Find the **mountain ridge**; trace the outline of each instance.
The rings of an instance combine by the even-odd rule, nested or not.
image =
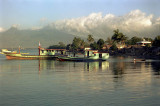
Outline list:
[[[38,42],[40,41],[42,45],[42,47],[47,47],[51,45],[56,44],[59,42],[64,42],[66,44],[70,43],[73,39],[73,38],[77,36],[70,34],[69,34],[65,32],[54,29],[45,28],[37,30],[31,30],[29,29],[21,30],[17,28],[13,27],[11,27],[11,28],[5,31],[6,32],[1,32],[0,35],[0,48],[14,48],[20,46],[22,46],[24,48],[36,48],[38,46]]]

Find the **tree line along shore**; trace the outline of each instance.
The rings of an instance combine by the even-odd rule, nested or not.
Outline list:
[[[56,45],[49,46],[48,49],[66,49],[70,51],[70,52],[77,53],[82,53],[84,52],[84,48],[89,47],[94,50],[98,50],[101,52],[103,51],[108,52],[111,54],[109,55],[118,56],[134,56],[138,57],[147,58],[160,59],[160,35],[157,35],[154,39],[145,37],[143,38],[135,36],[131,38],[129,38],[117,29],[112,31],[114,32],[113,35],[110,37],[109,37],[105,40],[101,38],[96,41],[93,36],[94,35],[88,35],[87,39],[86,40],[82,39],[79,37],[74,37],[72,43],[66,45],[62,42],[60,42]],[[141,45],[137,43],[143,41],[147,41],[151,43],[149,43],[145,44]]]

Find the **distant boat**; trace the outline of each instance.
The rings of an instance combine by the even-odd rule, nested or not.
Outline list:
[[[10,51],[7,49],[2,49],[2,50],[1,54],[10,53],[17,53],[17,51]]]
[[[98,52],[98,50],[85,50],[85,52],[84,57],[79,57],[65,56],[58,56],[57,60],[62,61],[76,61],[79,62],[77,61],[82,62],[99,61],[106,61],[109,57],[109,53],[103,52]]]
[[[139,61],[147,61],[144,59],[133,59],[134,62]]]
[[[39,55],[26,55],[30,53],[21,53],[20,50],[20,47],[19,50],[18,54],[17,51],[10,51],[6,49],[2,49],[1,55],[2,54],[4,54],[5,55],[7,59],[28,59],[26,60],[31,59],[55,59],[59,56],[65,55],[66,49],[47,49],[41,48],[40,43],[39,44],[39,49],[38,47],[39,51]]]

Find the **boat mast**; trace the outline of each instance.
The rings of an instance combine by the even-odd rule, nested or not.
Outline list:
[[[19,55],[20,53],[20,45],[19,47]]]
[[[40,48],[41,50],[40,40],[39,42],[39,57],[40,55]]]

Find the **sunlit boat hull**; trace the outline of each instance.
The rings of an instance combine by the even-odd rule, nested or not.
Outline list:
[[[26,55],[30,53],[21,53],[19,48],[19,53],[16,52],[18,51],[10,51],[6,49],[2,49],[2,53],[1,54],[3,53],[6,57],[6,58],[12,60],[10,59],[15,59],[28,60],[43,59],[48,59],[46,60],[50,59],[54,60],[55,59],[59,56],[63,56],[61,55],[65,56],[66,55],[62,52],[66,50],[64,49],[46,49],[39,47],[39,55]],[[58,53],[59,50],[61,53]]]
[[[13,55],[6,55],[6,58],[10,60],[13,59],[15,59],[19,60],[17,59],[22,60],[30,60],[43,59],[55,59],[58,57],[56,56],[47,56],[43,55],[45,56],[41,55],[23,55],[19,56]]]
[[[99,61],[106,61],[108,59],[104,59],[100,58],[102,59],[97,59],[85,58],[81,57],[83,58],[79,57],[58,57],[57,60],[62,61],[71,61],[82,62],[86,62]],[[109,58],[109,57],[108,56],[108,58]]]

